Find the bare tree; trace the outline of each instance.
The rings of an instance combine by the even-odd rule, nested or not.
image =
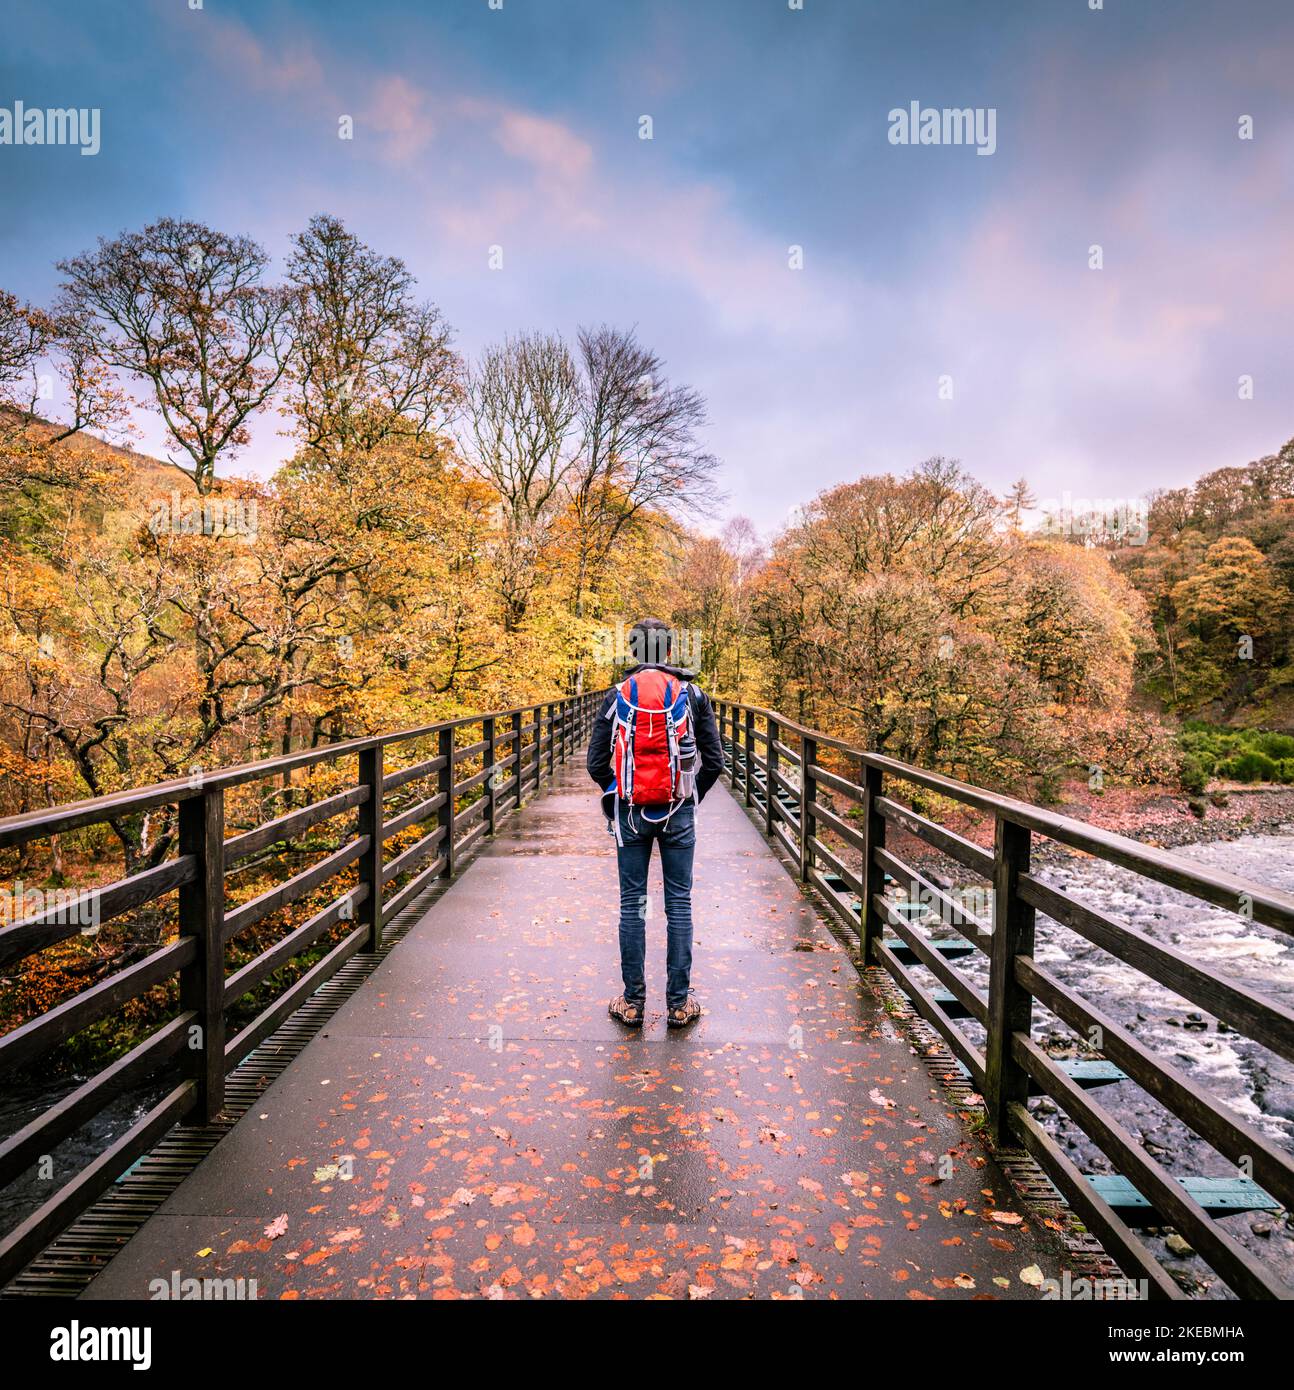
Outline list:
[[[664,514],[676,518],[705,515],[719,499],[714,479],[718,461],[702,447],[697,437],[707,420],[704,398],[692,388],[668,382],[660,356],[639,344],[633,331],[602,327],[579,331],[579,350],[584,379],[580,416],[581,444],[578,458],[569,473],[569,489],[580,536],[574,602],[577,616],[584,617],[587,594],[623,533],[639,518]]]
[[[252,239],[220,233],[198,222],[163,219],[141,231],[99,241],[98,249],[57,264],[67,278],[60,309],[77,328],[79,352],[110,370],[123,372],[147,382],[167,429],[169,446],[189,461],[168,460],[192,480],[200,496],[212,491],[218,459],[248,442],[248,420],[266,404],[279,382],[287,363],[289,292],[261,283],[269,257]]]
[[[470,376],[460,432],[460,450],[470,469],[494,487],[500,497],[499,538],[494,553],[507,630],[515,630],[525,615],[538,575],[538,565],[551,535],[561,496],[561,486],[573,462],[573,427],[579,413],[581,393],[578,369],[566,344],[556,335],[524,334],[487,348]]]
[[[1013,484],[1003,500],[1003,506],[1006,514],[1010,519],[1013,531],[1018,532],[1022,529],[1023,519],[1023,512],[1033,507],[1037,500],[1026,479],[1022,477]]]
[[[318,214],[293,240],[295,249],[289,263],[289,279],[295,290],[292,311],[293,351],[289,373],[289,411],[295,416],[298,435],[307,449],[324,457],[334,469],[394,439],[439,450],[438,431],[461,395],[461,364],[450,346],[451,332],[434,305],[414,301],[415,280],[402,259],[378,254],[331,216]]]
[[[476,472],[494,485],[516,522],[534,522],[550,506],[572,462],[571,431],[580,409],[580,385],[577,367],[565,343],[556,335],[524,334],[485,349],[469,381],[461,443],[465,459]]]

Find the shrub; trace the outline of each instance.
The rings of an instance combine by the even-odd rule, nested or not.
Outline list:
[[[1187,753],[1182,760],[1180,775],[1181,784],[1185,791],[1192,794],[1203,793],[1213,771],[1213,760],[1197,753]]]
[[[1278,780],[1278,764],[1263,753],[1250,750],[1232,756],[1224,760],[1217,769],[1221,777],[1241,782],[1252,783]]]
[[[1263,732],[1252,735],[1249,741],[1252,748],[1274,760],[1280,761],[1294,758],[1294,736],[1273,732]]]

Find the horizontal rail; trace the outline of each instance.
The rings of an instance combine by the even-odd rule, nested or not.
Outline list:
[[[350,920],[369,895],[370,889],[368,883],[361,883],[336,899],[226,979],[224,990],[224,1002],[227,1008],[311,945],[341,920]]]
[[[1166,1301],[1185,1301],[1186,1294],[1154,1257],[1140,1239],[1100,1196],[1077,1167],[1030,1113],[1025,1105],[1017,1102],[1009,1107],[1013,1129],[1023,1146],[1035,1159],[1073,1209],[1102,1242],[1105,1248],[1125,1271],[1133,1271],[1146,1279],[1150,1297]]]
[[[0,1038],[0,1068],[6,1071],[22,1069],[84,1028],[105,1017],[192,962],[196,956],[196,944],[192,937],[184,937],[115,973]]]
[[[888,872],[901,887],[906,886],[910,895],[913,887],[933,901],[939,910],[938,920],[941,924],[957,932],[987,956],[992,954],[992,923],[969,912],[946,892],[882,847],[878,847],[874,852],[874,861],[883,871]]]
[[[437,879],[444,871],[446,860],[442,854],[384,901],[383,908],[384,918],[392,919]]]
[[[423,860],[444,839],[447,832],[443,824],[420,838],[394,858],[383,866],[382,879],[383,885]]]
[[[878,799],[876,809],[883,818],[983,877],[992,878],[995,858],[993,854],[952,831],[930,820],[907,807],[883,797]]]
[[[1239,1296],[1246,1298],[1287,1298],[1290,1291],[1234,1238],[1225,1233],[1183,1187],[1131,1135],[1083,1089],[1056,1066],[1039,1045],[1030,1038],[1016,1032],[1011,1038],[1014,1057],[1041,1089],[1079,1123],[1085,1132],[1165,1217],[1211,1265]]]
[[[956,1026],[943,1009],[883,942],[877,940],[873,945],[873,951],[878,963],[883,965],[904,991],[917,1013],[935,1028],[954,1055],[970,1073],[977,1086],[984,1088],[986,1072],[986,1058]]]
[[[1034,907],[1236,1029],[1288,1059],[1294,1059],[1294,1011],[1242,985],[1211,974],[1171,947],[1162,945],[1145,934],[1057,891],[1029,874],[1021,877],[1020,896]]]
[[[439,792],[415,805],[383,824],[383,840],[388,839],[427,818],[445,804],[448,798],[448,792]]]
[[[40,1157],[94,1116],[108,1103],[166,1064],[184,1047],[197,1014],[187,1010],[166,1023],[142,1042],[85,1082],[0,1144],[0,1184],[8,1184]]]
[[[884,916],[888,926],[894,931],[917,958],[969,1011],[980,1024],[988,1025],[988,1000],[964,980],[957,971],[934,950],[919,933],[915,932],[902,914],[895,909],[892,903],[877,893],[872,901]]]
[[[1294,894],[1199,866],[1182,857],[1010,797],[868,751],[760,707],[743,705],[736,707],[773,721],[780,730],[812,739],[822,748],[835,749],[882,773],[933,791],[970,807],[1007,820],[1073,848],[1130,869],[1234,911],[1241,900],[1251,907],[1254,921],[1294,934]]]
[[[439,755],[387,774],[383,782],[384,793],[398,789],[411,781],[420,779],[437,772],[446,765],[445,755]]]
[[[209,772],[198,778],[187,776],[111,794],[0,819],[0,849],[161,806],[183,802],[217,790],[226,790],[245,783],[277,776],[323,762],[339,760],[393,744],[425,738],[433,734],[481,723],[485,719],[510,718],[518,710],[500,710],[488,714],[466,716],[397,732],[352,739]],[[523,713],[543,709],[543,703],[521,707]]]
[[[226,1044],[224,1057],[225,1071],[232,1070],[349,960],[363,948],[368,928],[361,926],[350,933],[324,957],[304,973],[245,1028]]]
[[[228,867],[252,854],[275,843],[293,838],[303,831],[359,805],[368,800],[371,789],[362,785],[328,797],[279,817],[224,841],[224,863]]]
[[[269,914],[287,906],[360,858],[369,845],[369,837],[364,836],[343,846],[312,865],[233,910],[224,917],[223,938],[227,941]]]
[[[195,1082],[186,1081],[177,1086],[139,1121],[0,1242],[0,1284],[6,1282],[35,1256],[57,1235],[85,1211],[134,1163],[152,1148],[163,1135],[192,1109],[196,1100]]]
[[[95,927],[193,881],[197,861],[191,856],[183,855],[99,889],[84,890],[73,899],[19,921],[0,931],[0,967],[85,931],[84,919],[89,914]]]
[[[1288,1208],[1294,1209],[1294,1159],[1255,1129],[1205,1093],[1169,1061],[1154,1054],[1115,1021],[1091,1005],[1043,969],[1032,958],[1021,956],[1016,960],[1016,973],[1029,992],[1081,1037],[1100,1037],[1101,1051],[1169,1111],[1235,1164],[1251,1163],[1254,1179]]]
[[[861,828],[852,825],[819,802],[814,805],[814,819],[821,825],[826,825],[848,845],[861,852],[866,851],[866,840]]]

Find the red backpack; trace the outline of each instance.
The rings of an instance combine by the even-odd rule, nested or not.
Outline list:
[[[658,807],[671,814],[673,804],[694,796],[697,757],[688,683],[676,675],[648,667],[623,680],[605,717],[613,719],[612,753],[615,799],[637,807]]]

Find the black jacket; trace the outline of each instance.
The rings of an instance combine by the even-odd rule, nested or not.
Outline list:
[[[723,756],[717,720],[709,697],[694,684],[689,684],[689,696],[700,763],[696,785],[698,802],[702,799],[723,771]],[[588,747],[586,765],[590,776],[604,794],[615,778],[612,760],[612,721],[605,717],[614,702],[616,692],[614,686],[607,694],[595,720]],[[661,664],[658,668],[691,683],[694,673]],[[603,809],[610,815],[610,797],[603,795]],[[622,680],[648,667],[640,665],[625,674]]]

